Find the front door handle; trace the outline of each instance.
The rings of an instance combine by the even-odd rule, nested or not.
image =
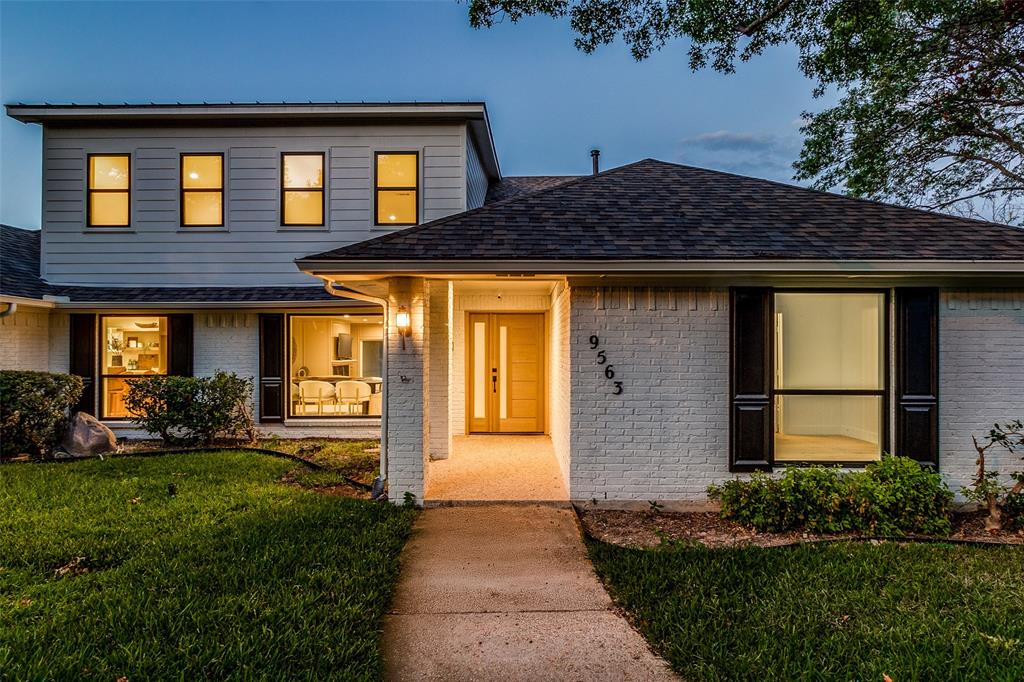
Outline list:
[[[492,374],[491,378],[492,382],[492,392],[496,394],[497,374],[497,369],[492,367]]]

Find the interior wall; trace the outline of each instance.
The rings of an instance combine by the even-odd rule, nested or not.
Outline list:
[[[883,386],[879,307],[875,295],[802,294],[792,297],[784,295],[777,298],[777,322],[781,317],[783,328],[782,346],[779,352],[786,388],[875,388]],[[802,397],[785,400],[782,413],[780,432],[796,435],[842,435],[872,442],[879,441],[881,421],[879,400],[858,395],[838,397]]]

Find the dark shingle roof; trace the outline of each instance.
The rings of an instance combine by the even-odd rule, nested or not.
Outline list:
[[[221,287],[107,287],[53,286],[51,294],[69,297],[72,302],[91,303],[226,303],[278,303],[330,301],[340,304],[350,303],[351,299],[342,299],[329,294],[321,286]]]
[[[39,276],[40,252],[40,231],[23,229],[0,224],[0,293],[5,295],[36,299],[41,299],[43,295],[50,293],[48,286]]]
[[[491,184],[486,195],[485,204],[501,201],[525,194],[551,188],[579,178],[581,176],[503,176],[501,180]]]
[[[1024,260],[1024,229],[915,210],[726,173],[647,159],[593,176],[586,176],[418,226],[302,259],[307,260],[602,260],[723,260]]]
[[[68,297],[72,302],[93,303],[246,303],[259,302],[276,303],[329,301],[341,304],[349,303],[349,299],[340,299],[329,294],[320,286],[220,287],[181,287],[165,288],[143,287],[92,287],[51,285],[40,279],[40,231],[23,229],[0,224],[0,294],[40,300],[46,295]]]

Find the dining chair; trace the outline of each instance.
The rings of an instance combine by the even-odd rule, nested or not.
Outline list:
[[[350,380],[346,381],[342,381],[337,384],[337,402],[346,407],[350,414],[353,406],[359,405],[362,412],[366,413],[365,405],[368,403],[372,391],[369,384],[361,381]]]
[[[305,412],[305,406],[309,404],[313,404],[317,406],[317,414],[322,416],[324,404],[334,404],[336,394],[334,385],[328,382],[313,380],[307,380],[299,382],[299,390],[300,396],[303,406],[303,412]]]

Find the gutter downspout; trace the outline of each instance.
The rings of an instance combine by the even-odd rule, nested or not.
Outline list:
[[[388,361],[387,340],[390,321],[388,300],[357,292],[347,288],[337,288],[329,279],[324,279],[324,288],[327,293],[335,297],[361,300],[382,306],[384,313],[384,334],[385,350],[383,354],[382,371],[384,380],[382,389],[380,461],[380,467],[379,474],[373,485],[372,499],[378,499],[382,496],[387,478],[388,457],[387,452],[388,410],[388,392],[389,388],[388,373]]]
[[[0,318],[8,317],[14,314],[17,310],[18,304],[15,302],[8,302],[6,310],[0,313]]]

